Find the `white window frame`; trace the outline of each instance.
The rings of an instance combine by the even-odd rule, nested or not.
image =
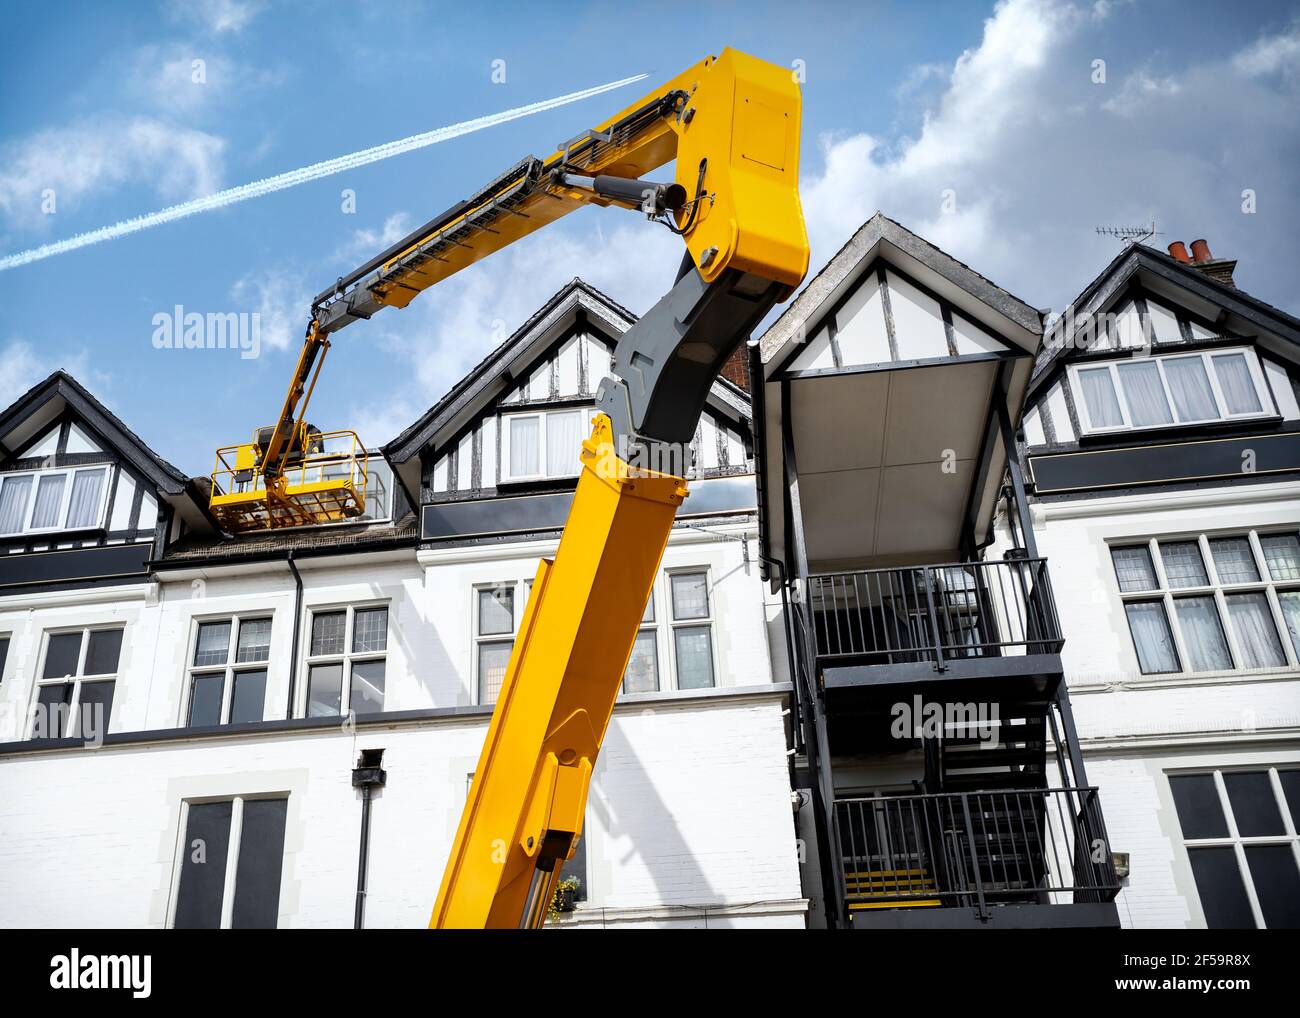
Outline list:
[[[67,715],[58,735],[46,736],[52,738],[81,737],[85,732],[68,733],[74,721],[80,722],[81,695],[83,682],[114,682],[114,703],[118,704],[116,684],[121,676],[121,659],[126,650],[125,625],[118,623],[76,626],[46,630],[42,635],[42,644],[31,697],[27,728],[25,739],[30,740],[35,737],[36,715],[41,688],[72,683],[73,690],[67,706]],[[84,674],[89,647],[90,633],[120,631],[122,635],[117,667],[112,673]],[[73,675],[57,677],[43,678],[51,637],[81,633],[76,671]]]
[[[1173,534],[1137,539],[1112,539],[1107,546],[1111,575],[1120,599],[1125,628],[1140,672],[1140,661],[1128,622],[1126,604],[1133,602],[1161,602],[1173,640],[1179,667],[1176,671],[1140,674],[1153,680],[1247,672],[1258,673],[1300,669],[1300,658],[1292,641],[1278,595],[1287,592],[1300,592],[1300,580],[1273,580],[1260,543],[1260,536],[1297,534],[1297,528],[1261,528],[1257,529]],[[1227,609],[1227,596],[1241,593],[1263,593],[1274,625],[1274,631],[1283,649],[1285,663],[1275,668],[1247,669],[1242,664],[1245,658]],[[1187,597],[1207,597],[1213,599],[1232,662],[1230,669],[1207,671],[1191,671],[1190,658],[1176,609],[1176,600]],[[1258,581],[1226,582],[1220,580],[1209,542],[1223,538],[1247,538],[1259,577]],[[1208,582],[1201,585],[1174,588],[1168,581],[1159,544],[1173,542],[1196,542]],[[1157,586],[1146,590],[1123,591],[1120,587],[1111,551],[1144,546],[1150,555]]]
[[[508,483],[561,479],[576,477],[580,472],[580,466],[559,473],[551,472],[547,460],[548,439],[547,434],[547,420],[552,415],[576,412],[586,414],[586,432],[590,433],[596,412],[595,407],[579,405],[561,407],[541,408],[501,414],[498,424],[500,431],[500,459],[498,475],[501,482]],[[525,418],[535,418],[539,419],[538,436],[538,462],[541,472],[525,475],[515,475],[510,472],[511,454],[511,421]]]
[[[267,671],[266,693],[270,686],[270,643],[267,657],[259,661],[236,662],[239,632],[245,623],[264,621],[272,623],[271,639],[274,639],[274,613],[270,611],[250,611],[240,613],[198,617],[192,620],[191,634],[186,661],[186,681],[178,727],[189,728],[195,677],[224,674],[219,724],[228,724],[233,706],[234,681],[237,673],[251,671]],[[194,659],[197,651],[200,626],[207,624],[219,624],[228,621],[231,625],[225,664],[216,665],[194,665]],[[263,717],[265,721],[266,706],[264,694]]]
[[[1294,769],[1284,766],[1243,765],[1238,767],[1188,770],[1167,772],[1166,778],[1212,775],[1228,831],[1227,837],[1201,838],[1189,839],[1183,835],[1181,818],[1175,814],[1187,867],[1191,871],[1190,849],[1220,847],[1232,848],[1257,929],[1267,928],[1245,852],[1245,848],[1260,845],[1290,845],[1294,861],[1300,867],[1300,837],[1296,825],[1300,818],[1293,817],[1280,780],[1279,771]],[[1284,833],[1279,835],[1245,836],[1240,834],[1224,778],[1224,773],[1266,773],[1283,823]],[[1197,900],[1200,905],[1198,887]]]
[[[173,861],[171,886],[167,914],[167,929],[174,929],[179,901],[180,883],[185,855],[191,849],[187,841],[189,808],[192,804],[232,802],[231,821],[228,837],[225,875],[223,887],[220,929],[233,928],[233,912],[242,839],[243,806],[246,801],[255,800],[282,799],[286,801],[286,827],[284,844],[281,849],[280,865],[281,869],[280,897],[283,910],[286,882],[286,862],[290,855],[289,838],[290,812],[292,792],[260,794],[199,796],[182,800],[177,838],[177,850]]]
[[[470,680],[473,686],[473,703],[482,706],[494,705],[496,701],[485,701],[481,680],[481,651],[484,646],[508,644],[512,647],[517,638],[526,606],[531,594],[533,578],[524,579],[510,579],[494,582],[489,581],[474,584],[471,589],[471,631],[473,638],[472,671]],[[481,634],[480,592],[505,589],[513,589],[512,624],[510,633]]]
[[[103,475],[95,522],[74,529],[79,530],[103,528],[110,485],[110,465],[92,463],[55,469],[14,471],[0,474],[0,489],[13,478],[32,477],[29,501],[24,514],[24,523],[21,529],[0,535],[0,539],[32,535],[52,534],[69,530],[67,523],[73,485],[73,476],[79,472],[100,471]],[[65,474],[58,515],[58,522],[52,526],[36,528],[32,525],[41,478]]]
[[[351,717],[351,700],[352,668],[354,663],[381,660],[385,662],[384,709],[380,713],[388,710],[389,693],[387,664],[392,624],[392,606],[390,601],[380,600],[371,602],[313,605],[307,609],[305,624],[305,643],[303,659],[301,702],[298,706],[298,717],[309,717],[312,666],[339,664],[342,669],[340,685],[340,717]],[[385,649],[381,651],[353,651],[356,612],[380,608],[386,609]],[[345,613],[345,627],[342,653],[312,655],[311,650],[312,631],[316,616],[340,613]]]
[[[1069,365],[1068,371],[1083,434],[1088,435],[1112,434],[1127,431],[1143,431],[1187,427],[1219,421],[1226,422],[1277,417],[1278,413],[1256,351],[1251,347],[1234,346],[1192,350],[1184,349],[1147,357],[1089,361]],[[1197,358],[1202,360],[1219,413],[1218,417],[1193,420],[1181,420],[1166,377],[1164,362],[1173,359]],[[1119,374],[1119,366],[1130,363],[1156,363],[1171,419],[1171,423],[1138,426],[1133,424],[1125,392]],[[1244,354],[1261,408],[1259,412],[1230,414],[1211,357],[1237,353]],[[1079,375],[1083,371],[1108,368],[1123,422],[1119,425],[1107,427],[1094,426],[1091,422]]]

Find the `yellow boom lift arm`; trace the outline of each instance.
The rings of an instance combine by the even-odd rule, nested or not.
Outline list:
[[[404,307],[424,289],[586,204],[639,210],[682,236],[687,249],[674,286],[616,345],[612,374],[600,384],[594,430],[581,449],[582,470],[556,556],[539,567],[450,854],[430,923],[434,927],[540,927],[562,868],[580,839],[588,786],[677,509],[687,496],[688,450],[708,394],[724,361],[775,304],[788,298],[807,272],[809,251],[798,191],[801,95],[791,71],[728,48],[698,63],[543,160],[530,157],[317,296],[301,357],[277,425],[249,453],[266,481],[260,513],[274,516],[276,500],[294,502],[299,484],[285,481],[285,464],[310,459],[315,434],[303,422],[303,411],[331,333],[386,306]],[[675,158],[675,182],[652,183],[644,176]],[[332,511],[343,517],[356,511],[343,494]],[[319,492],[307,493],[313,509],[321,503]]]

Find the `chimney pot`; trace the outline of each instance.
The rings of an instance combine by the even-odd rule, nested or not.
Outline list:
[[[1212,256],[1206,239],[1197,239],[1192,242],[1191,251],[1193,261],[1197,263],[1204,262],[1212,260]]]
[[[1168,245],[1168,251],[1171,256],[1178,261],[1186,264],[1191,262],[1185,243],[1181,241],[1176,241]]]

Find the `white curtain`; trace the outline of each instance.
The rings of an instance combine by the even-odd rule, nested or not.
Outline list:
[[[1078,373],[1088,414],[1089,423],[1094,428],[1116,427],[1123,425],[1123,418],[1108,367],[1082,370]]]
[[[1217,419],[1219,415],[1203,360],[1199,356],[1167,359],[1163,362],[1166,376],[1180,420],[1184,422]]]
[[[1300,540],[1293,534],[1276,534],[1274,535],[1261,535],[1260,540],[1266,563],[1273,580],[1300,580]]]
[[[1229,594],[1226,599],[1236,636],[1244,657],[1243,665],[1248,668],[1278,667],[1285,664],[1285,658],[1264,593]]]
[[[1208,578],[1202,558],[1199,544],[1195,541],[1160,542],[1161,555],[1170,587],[1177,588],[1208,585]]]
[[[59,515],[66,478],[66,474],[53,474],[40,477],[38,485],[31,526],[35,529],[42,528],[56,527],[60,524]]]
[[[576,410],[548,414],[546,423],[547,439],[547,475],[553,477],[571,476],[579,472],[581,464],[580,456],[581,426],[585,413]]]
[[[1163,603],[1159,602],[1134,602],[1125,606],[1142,673],[1147,674],[1174,672],[1178,670],[1178,663]]]
[[[1230,669],[1232,664],[1214,597],[1187,597],[1175,600],[1176,609],[1192,672]]]
[[[1153,590],[1157,586],[1156,579],[1148,548],[1140,546],[1112,548],[1112,555],[1121,591]]]
[[[525,477],[534,476],[540,473],[539,458],[539,417],[515,417],[509,419],[510,433],[509,473],[511,477]]]
[[[1141,427],[1172,423],[1172,418],[1157,365],[1151,361],[1123,364],[1118,368],[1133,425]]]
[[[1221,389],[1230,413],[1260,413],[1262,409],[1245,354],[1240,353],[1212,356]]]
[[[92,526],[99,522],[99,506],[104,474],[101,469],[77,471],[74,476],[67,522],[67,529]]]
[[[0,533],[8,534],[20,532],[25,524],[29,497],[32,484],[32,475],[5,478],[0,486]]]
[[[1260,579],[1248,539],[1243,537],[1213,539],[1209,541],[1220,583],[1230,583],[1255,582]]]
[[[1295,653],[1300,657],[1300,591],[1279,592],[1279,600]]]

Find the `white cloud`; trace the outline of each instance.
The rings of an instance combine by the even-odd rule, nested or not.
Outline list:
[[[308,288],[304,274],[293,270],[279,269],[250,273],[237,280],[231,290],[231,298],[236,304],[229,310],[238,313],[256,313],[260,315],[260,339],[263,346],[275,350],[293,349],[300,345],[306,330],[313,292]]]
[[[336,258],[346,262],[363,262],[387,249],[408,234],[412,230],[410,214],[400,210],[388,216],[379,229],[361,228],[353,230],[351,237],[341,246],[336,254]]]
[[[1177,96],[1181,90],[1179,82],[1171,76],[1153,77],[1145,71],[1138,71],[1126,77],[1120,87],[1118,94],[1102,103],[1102,109],[1125,116],[1153,116],[1153,102]]]
[[[72,375],[102,402],[112,407],[110,395],[112,376],[92,367],[88,351],[83,349],[72,355],[59,358],[44,355],[30,343],[21,339],[11,339],[0,350],[0,409],[5,408],[60,367]]]
[[[230,32],[238,33],[260,14],[265,5],[261,0],[173,0],[171,5],[173,16],[198,23],[210,31],[218,34]]]
[[[275,86],[285,81],[290,74],[286,67],[256,68],[232,60],[210,43],[172,42],[165,44],[150,44],[137,49],[121,62],[118,72],[132,98],[147,106],[175,115],[192,115],[233,96]]]
[[[45,130],[8,145],[0,155],[0,210],[11,223],[31,227],[57,221],[57,215],[43,215],[42,204],[46,190],[53,190],[58,211],[76,207],[79,202],[126,183],[149,185],[161,199],[170,201],[208,194],[220,188],[225,142],[214,135],[147,117],[128,119],[105,116]]]
[[[1289,78],[1300,78],[1300,19],[1278,34],[1264,36],[1235,55],[1233,59],[1233,67],[1243,74],[1254,77],[1280,73]]]

